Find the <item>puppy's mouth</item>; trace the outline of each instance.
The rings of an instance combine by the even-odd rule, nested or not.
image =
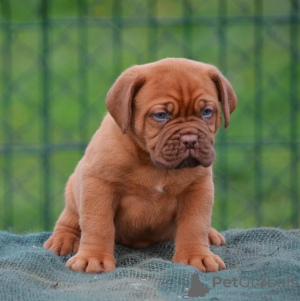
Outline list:
[[[177,169],[190,168],[194,168],[200,165],[204,167],[209,167],[213,162],[215,158],[215,154],[214,149],[212,149],[209,154],[211,155],[207,156],[204,156],[198,153],[197,153],[193,150],[186,150],[185,154],[181,160],[180,161],[176,160],[174,160],[162,162],[158,160],[152,159],[153,163],[159,168],[164,169]]]
[[[197,159],[190,156],[189,157],[183,160],[175,169],[190,168],[196,167],[200,165],[201,163]]]

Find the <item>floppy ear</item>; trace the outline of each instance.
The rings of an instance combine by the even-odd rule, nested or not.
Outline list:
[[[136,67],[131,67],[122,73],[117,79],[113,85],[110,89],[107,94],[106,101],[106,105],[109,112],[121,129],[124,134],[129,127],[132,114],[132,102],[136,94],[145,82],[145,76],[140,75]]]
[[[237,98],[235,93],[230,83],[222,74],[217,68],[215,68],[211,71],[210,75],[212,80],[215,84],[218,92],[219,101],[221,102],[222,109],[225,119],[225,127],[226,129],[229,124],[230,120],[230,115],[234,110],[236,108],[237,102]]]

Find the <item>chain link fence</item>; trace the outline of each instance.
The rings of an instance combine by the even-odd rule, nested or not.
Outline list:
[[[296,0],[129,0],[26,0],[0,0],[0,214],[0,228],[23,232],[43,230],[50,230],[63,207],[63,189],[68,177],[74,169],[92,135],[98,127],[105,112],[105,96],[110,86],[121,71],[134,64],[140,64],[166,57],[184,57],[217,65],[232,83],[240,101],[227,131],[220,129],[216,141],[217,159],[214,167],[216,191],[213,224],[219,229],[261,226],[280,226],[286,228],[299,227],[299,179],[300,125],[299,110],[300,2]]]

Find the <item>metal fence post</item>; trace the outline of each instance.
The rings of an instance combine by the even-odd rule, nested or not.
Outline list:
[[[157,1],[155,0],[148,0],[148,24],[149,29],[148,30],[148,58],[149,62],[153,61],[157,59],[157,24],[156,11]]]
[[[191,28],[191,19],[193,11],[192,6],[189,0],[183,0],[183,16],[184,20],[183,31],[183,36],[182,38],[184,42],[183,45],[183,54],[185,58],[193,59],[192,48]]]
[[[12,33],[11,10],[10,0],[6,0],[2,2],[3,8],[3,12],[5,16],[5,42],[3,48],[3,84],[4,88],[3,99],[3,112],[4,116],[10,117],[10,118],[2,120],[3,126],[3,135],[5,143],[4,147],[11,147],[13,140],[13,134],[10,122],[11,115],[12,89]],[[13,157],[13,153],[10,151],[4,153],[5,161],[4,159],[3,174],[4,191],[3,210],[3,227],[6,229],[13,225]]]
[[[41,58],[42,56],[41,65],[41,76],[42,98],[42,111],[43,119],[42,132],[43,150],[41,153],[41,164],[43,171],[43,186],[44,206],[43,210],[44,224],[44,229],[49,231],[51,220],[51,169],[50,158],[51,154],[50,149],[50,113],[49,90],[49,83],[50,78],[49,65],[49,24],[48,20],[49,4],[49,0],[41,0],[40,4],[41,6]]]
[[[254,58],[255,82],[254,117],[254,127],[255,143],[254,148],[255,156],[254,167],[255,201],[254,199],[255,210],[256,224],[261,225],[263,220],[262,211],[262,202],[263,198],[262,191],[262,180],[263,182],[262,173],[263,168],[262,149],[262,137],[263,125],[262,121],[263,119],[262,114],[263,92],[263,73],[262,69],[263,63],[263,27],[262,19],[263,5],[263,0],[255,0],[255,16],[254,31],[255,47],[254,51],[255,53]]]
[[[224,230],[228,228],[228,160],[227,137],[227,133],[223,130],[219,138],[220,144],[220,150],[218,154],[220,162],[220,168],[222,176],[220,179],[221,183],[220,208],[220,215],[219,219],[220,223],[220,229]],[[221,71],[226,73],[227,67],[227,38],[226,40],[227,26],[226,18],[227,10],[227,0],[219,0],[218,5],[218,22],[217,24],[219,48],[218,49],[218,59]]]
[[[261,226],[263,218],[261,208],[263,199],[262,192],[262,169],[263,165],[262,152],[262,141],[263,119],[262,114],[263,92],[262,81],[263,83],[263,73],[262,69],[263,63],[263,27],[262,19],[263,5],[263,0],[255,0],[255,19],[254,28],[255,50],[254,58],[255,82],[254,117],[254,131],[255,139],[254,150],[255,154],[254,169],[254,184],[255,198],[254,202],[255,210],[256,223]]]
[[[114,77],[116,78],[119,74],[122,67],[122,39],[121,35],[122,29],[122,1],[118,0],[114,0],[113,5],[113,22],[114,26],[113,31],[113,50],[114,70]]]
[[[79,88],[80,86],[79,93],[79,102],[81,107],[82,113],[79,119],[79,130],[78,128],[80,134],[81,142],[85,142],[88,136],[87,131],[87,125],[86,118],[87,120],[88,97],[88,84],[87,71],[88,57],[87,53],[88,43],[88,31],[86,19],[87,7],[87,0],[78,0],[78,35],[79,43],[78,48],[79,70],[78,74]],[[86,146],[82,146],[80,151],[82,152],[85,147]]]
[[[297,140],[298,136],[298,113],[299,107],[298,100],[298,92],[299,78],[298,73],[299,51],[298,45],[299,43],[299,33],[297,25],[297,16],[299,13],[299,2],[296,0],[291,0],[290,7],[290,149],[291,153],[290,164],[291,190],[292,209],[291,218],[291,222],[293,226],[298,228],[299,224],[299,179],[298,171],[299,159],[299,152]]]

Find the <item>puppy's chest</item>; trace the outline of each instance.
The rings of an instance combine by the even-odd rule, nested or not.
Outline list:
[[[118,215],[122,220],[131,224],[137,223],[146,227],[151,227],[158,223],[168,223],[173,219],[177,208],[177,197],[172,188],[172,185],[168,185],[159,181],[150,185],[143,185],[140,180],[132,184],[128,180],[126,187],[122,187],[119,194],[118,205]]]
[[[135,182],[132,186],[129,182],[125,188],[124,186],[121,190],[119,195],[120,199],[119,198],[120,207],[127,209],[133,207],[135,211],[145,211],[150,210],[151,212],[163,210],[167,207],[172,208],[177,204],[177,193],[176,189],[172,189],[172,185],[168,185],[164,183],[158,182],[151,185],[143,185]]]
[[[132,194],[139,195],[143,197],[147,196],[152,199],[160,198],[164,196],[171,196],[176,198],[182,192],[190,185],[194,178],[187,176],[177,176],[165,174],[147,171],[147,170],[140,169],[136,171],[131,173],[124,176],[122,180],[122,188],[123,195]]]
[[[172,224],[176,215],[177,203],[177,199],[173,196],[163,192],[163,187],[156,187],[152,189],[149,189],[142,194],[140,193],[123,195],[119,201],[116,220],[119,225],[123,225],[135,232],[141,233],[144,231],[156,231],[161,228],[165,228]]]
[[[116,201],[117,214],[116,219],[120,224],[124,224],[143,229],[149,228],[154,230],[156,228],[164,227],[173,222],[176,215],[178,201],[180,201],[178,197],[186,188],[190,184],[190,180],[186,178],[175,177],[164,175],[157,173],[139,169],[137,172],[133,172],[124,176],[122,183],[121,180],[116,188],[118,191],[118,198]]]

